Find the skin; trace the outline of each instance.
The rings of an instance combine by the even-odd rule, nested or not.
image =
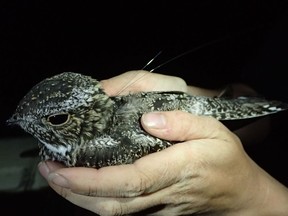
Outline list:
[[[69,201],[79,206],[101,215],[124,215],[139,212],[150,209],[149,213],[156,215],[189,215],[195,213],[207,213],[207,215],[255,215],[259,216],[266,215],[287,215],[288,209],[288,189],[273,178],[257,165],[246,153],[239,138],[218,121],[210,117],[197,116],[178,111],[171,112],[159,112],[144,114],[141,119],[141,124],[146,131],[153,135],[170,140],[179,141],[179,143],[160,152],[154,153],[137,160],[134,164],[108,167],[97,169],[79,167],[75,168],[66,168],[61,164],[49,161],[39,163],[39,171],[55,191]],[[149,74],[143,71],[136,71],[126,73],[108,80],[101,81],[107,94],[114,95],[118,93],[125,94],[129,92],[155,90],[179,90],[197,94],[205,94],[218,95],[219,91],[202,90],[196,87],[188,87],[182,79],[158,74]],[[120,83],[125,83],[136,75],[140,77],[137,81],[124,90]],[[160,205],[161,208],[149,209]]]

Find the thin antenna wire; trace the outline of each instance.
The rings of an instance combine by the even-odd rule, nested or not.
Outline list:
[[[224,40],[223,38],[221,39],[219,39],[208,42],[203,44],[199,46],[189,50],[174,57],[161,64],[154,68],[149,71],[151,73],[155,70],[177,59],[188,54],[196,51],[204,47],[211,45],[220,41]],[[118,95],[131,85],[141,79],[144,75],[136,79],[132,80],[131,80],[115,95]],[[162,52],[162,51],[158,52],[142,69],[143,70],[155,60]]]
[[[118,91],[117,95],[118,95],[122,92],[128,87],[142,78],[142,77],[145,75],[141,76],[137,79],[129,81],[120,91]],[[163,51],[159,51],[144,67],[143,66],[141,70],[143,70],[153,62],[162,52]],[[151,72],[153,71],[148,71]]]
[[[182,53],[170,59],[154,68],[149,71],[152,72],[157,69],[177,59],[188,54],[196,51],[203,48],[204,47],[208,46],[223,40],[224,39],[216,39],[218,40],[214,40],[203,44],[199,46]],[[155,58],[154,56],[153,61]]]
[[[162,52],[163,51],[159,51],[148,63],[140,70],[143,70],[155,60]],[[151,71],[150,70],[150,72],[151,72]]]

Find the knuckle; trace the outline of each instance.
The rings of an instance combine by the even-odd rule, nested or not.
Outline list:
[[[129,209],[125,204],[115,201],[112,202],[104,203],[98,207],[98,214],[102,216],[119,216],[127,214]]]
[[[128,187],[129,187],[129,190],[132,196],[138,196],[146,193],[149,189],[152,184],[153,180],[151,173],[149,175],[149,171],[142,168],[144,167],[138,167],[138,165],[137,161],[133,164],[136,166],[137,174],[137,181],[133,181]]]
[[[126,186],[126,191],[127,191],[129,196],[132,197],[138,196],[142,194],[146,191],[146,187],[145,180],[143,178],[139,178],[136,182],[132,183],[128,183]]]
[[[60,187],[59,192],[58,190],[59,196],[60,194],[63,198],[68,199],[70,193],[67,191],[67,189]]]

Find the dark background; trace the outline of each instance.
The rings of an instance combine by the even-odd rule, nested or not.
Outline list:
[[[279,87],[287,85],[280,76],[287,71],[287,11],[288,1],[221,1],[204,0],[200,1],[181,1],[177,2],[163,1],[107,1],[96,4],[86,1],[64,4],[64,2],[54,4],[47,1],[8,1],[1,4],[0,22],[1,38],[0,43],[1,65],[1,128],[0,132],[2,136],[15,136],[15,131],[3,125],[13,112],[19,101],[33,85],[45,78],[64,71],[73,71],[91,75],[99,80],[113,76],[129,70],[140,69],[161,50],[163,52],[148,69],[152,68],[188,50],[192,50],[206,43],[216,42],[203,47],[156,70],[155,72],[169,74],[182,77],[190,84],[206,87],[218,87],[228,83],[242,81],[249,84],[259,92],[274,99],[282,98],[283,90]]]
[[[218,87],[234,82],[243,82],[249,84],[261,94],[268,98],[282,100],[288,102],[287,91],[287,86],[288,54],[287,31],[288,27],[288,1],[215,1],[211,0],[191,1],[117,1],[80,1],[76,3],[60,1],[56,3],[49,1],[20,1],[13,1],[1,2],[0,15],[0,54],[1,88],[0,133],[3,138],[27,135],[19,129],[7,127],[5,122],[14,111],[20,99],[28,92],[31,87],[46,77],[65,71],[72,71],[90,75],[100,80],[114,76],[129,70],[140,69],[161,50],[162,54],[146,69],[150,69],[188,50],[192,50],[207,43],[215,42],[194,51],[187,55],[159,68],[155,72],[183,77],[189,84],[211,88]],[[271,136],[261,145],[256,148],[246,149],[252,158],[266,170],[284,184],[288,185],[287,175],[280,169],[287,166],[287,151],[283,150],[287,143],[286,138],[287,127],[286,123],[287,115],[283,114],[272,119],[275,123]],[[35,201],[44,194],[45,199],[60,200],[68,206],[60,205],[67,212],[74,208],[50,191],[39,194],[22,194],[16,197],[7,195],[6,201],[12,203],[19,203],[27,197]],[[38,205],[39,211],[44,205]],[[24,207],[27,202],[21,202]],[[50,211],[45,211],[48,216]]]

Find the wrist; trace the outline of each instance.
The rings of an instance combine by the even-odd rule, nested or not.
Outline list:
[[[231,214],[232,216],[237,215],[255,216],[253,215],[262,216],[271,216],[269,215],[278,216],[286,216],[288,211],[288,189],[283,185],[267,173],[265,171],[252,161],[254,168],[254,174],[252,178],[254,179],[250,184],[244,195],[244,201],[241,210],[235,214]]]

